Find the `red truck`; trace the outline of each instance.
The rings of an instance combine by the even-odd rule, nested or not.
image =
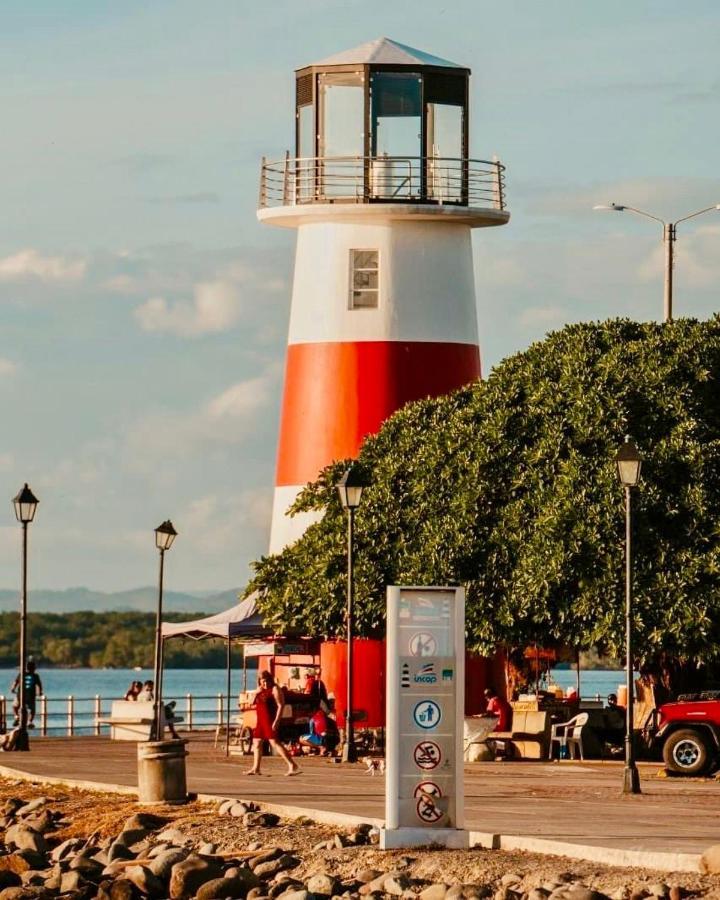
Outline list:
[[[698,694],[680,695],[677,701],[661,705],[654,713],[646,728],[646,737],[651,750],[661,751],[665,767],[674,774],[690,776],[702,776],[720,765],[720,691],[709,691]]]

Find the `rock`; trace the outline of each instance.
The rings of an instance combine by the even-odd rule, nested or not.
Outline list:
[[[47,802],[47,798],[43,796],[42,797],[36,798],[28,802],[16,809],[15,813],[16,817],[21,817],[26,816],[44,806]]]
[[[113,882],[110,887],[109,894],[110,900],[136,900],[140,895],[135,885],[129,879],[121,878]]]
[[[709,847],[702,853],[700,861],[700,871],[705,874],[716,874],[720,873],[720,844],[714,844]]]
[[[409,877],[402,873],[389,875],[383,882],[383,889],[385,893],[394,896],[402,896],[405,890],[409,889],[411,884]]]
[[[29,849],[26,849],[18,851],[13,855],[27,863],[28,869],[42,869],[46,867],[47,863],[46,855]]]
[[[145,839],[151,832],[150,830],[142,827],[135,828],[122,830],[115,841],[115,844],[121,844],[127,847],[131,847],[135,844],[139,843]]]
[[[199,855],[203,855],[212,856],[216,851],[217,847],[216,843],[208,842],[200,845],[197,851]]]
[[[31,827],[24,824],[18,824],[10,827],[7,831],[5,837],[5,843],[14,846],[18,849],[27,849],[42,853],[46,853],[48,849],[47,843],[42,835]]]
[[[32,886],[15,886],[3,889],[0,893],[0,900],[44,900],[51,896],[45,888]]]
[[[50,854],[50,858],[55,862],[65,858],[79,850],[83,845],[83,840],[78,838],[69,838],[53,849]]]
[[[549,892],[545,890],[541,887],[537,887],[529,891],[527,896],[527,900],[545,900],[549,896]]]
[[[208,881],[222,877],[222,870],[216,862],[201,858],[195,854],[192,854],[185,859],[175,864],[171,871],[169,889],[169,897],[173,900],[193,897],[201,886]]]
[[[338,833],[334,835],[333,840],[334,844],[337,849],[343,849],[347,844],[346,840],[345,840],[344,836]]]
[[[228,814],[233,817],[240,818],[244,816],[252,811],[249,805],[243,802],[233,801],[231,806],[229,807]]]
[[[90,858],[77,856],[70,862],[69,871],[76,871],[83,875],[85,879],[92,881],[96,883],[100,880],[104,870],[104,866],[96,860]]]
[[[0,871],[0,890],[10,887],[19,886],[22,882],[20,875],[7,869]]]
[[[156,840],[161,843],[164,842],[176,846],[184,846],[188,841],[190,839],[177,828],[169,828],[164,830],[156,836]]]
[[[656,897],[664,898],[668,896],[669,890],[667,884],[660,882],[647,884],[646,890],[652,895]]]
[[[49,870],[29,870],[20,876],[21,882],[23,885],[36,886],[45,886]]]
[[[158,855],[154,857],[149,866],[150,871],[161,880],[166,881],[169,879],[172,868],[175,864],[184,860],[188,855],[188,851],[183,848],[173,848],[165,850]]]
[[[420,900],[444,900],[447,892],[447,885],[443,883],[434,883],[422,890],[419,895]]]
[[[262,850],[262,843],[258,841],[255,841],[248,844],[246,849],[250,852]]]
[[[237,801],[233,798],[229,798],[231,799],[226,799],[220,802],[217,811],[217,815],[222,816],[227,815],[232,807]]]
[[[311,896],[307,890],[301,890],[294,890],[288,891],[280,895],[284,900],[311,900]]]
[[[280,847],[272,847],[257,853],[251,857],[248,863],[250,869],[254,870],[257,865],[277,859],[284,854]]]
[[[261,812],[263,813],[256,814],[257,824],[263,827],[269,828],[270,827],[274,827],[278,825],[280,821],[280,817],[274,813],[266,812]]]
[[[126,860],[135,858],[134,854],[126,845],[116,842],[112,844],[108,852],[108,855],[110,862],[117,860]]]
[[[13,817],[17,811],[25,805],[24,801],[17,798],[9,798],[4,804],[1,811],[4,816]]]
[[[197,900],[224,900],[224,898],[245,898],[248,889],[247,884],[240,878],[230,878],[226,876],[221,878],[213,879],[205,883],[198,891],[196,895]]]
[[[324,841],[319,842],[312,847],[312,851],[315,852],[321,851],[327,849],[327,841],[323,840]]]
[[[264,895],[262,887],[258,886],[250,889],[246,896],[246,900],[257,900]]]
[[[97,850],[90,858],[98,862],[104,866],[108,865],[110,861],[108,852],[101,850]]]
[[[142,865],[128,866],[125,872],[125,878],[132,882],[144,896],[163,898],[165,894],[165,888],[162,880],[155,875],[148,867]]]
[[[362,884],[358,891],[359,895],[364,895],[374,893],[384,893],[384,883],[387,878],[400,874],[396,872],[391,872],[389,873],[382,873],[373,880]]]
[[[516,873],[507,873],[501,877],[500,882],[501,886],[511,886],[518,883],[522,881],[522,876]]]
[[[76,871],[69,871],[62,874],[60,881],[60,892],[64,894],[79,891],[85,882],[80,872]]]
[[[294,868],[300,863],[300,860],[288,854],[282,854],[279,858],[257,864],[251,869],[257,877],[266,879],[280,872]]]
[[[334,876],[323,873],[319,873],[309,878],[307,882],[307,890],[314,895],[318,895],[332,897],[337,891],[339,884],[338,880]]]
[[[146,831],[155,831],[166,823],[166,820],[154,814],[146,812],[138,812],[129,817],[123,825],[123,831],[131,831],[139,829],[143,829]]]
[[[467,892],[464,886],[459,884],[456,884],[449,887],[445,896],[445,900],[460,900],[465,897]]]
[[[355,876],[356,879],[363,884],[367,884],[373,881],[382,874],[379,870],[368,868],[360,870]]]
[[[7,854],[3,856],[0,856],[0,872],[5,871],[13,872],[19,874],[31,869],[30,863],[23,857],[18,854]]]
[[[55,829],[55,819],[50,810],[44,809],[40,815],[26,819],[25,824],[33,828],[37,831],[43,834]]]
[[[669,896],[669,900],[682,900],[683,894],[682,888],[676,885],[670,886]]]

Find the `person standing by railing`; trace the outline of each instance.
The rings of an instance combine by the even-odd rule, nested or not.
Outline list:
[[[29,657],[26,664],[26,670],[24,676],[24,704],[28,714],[27,728],[34,728],[34,720],[36,709],[36,696],[43,693],[42,682],[36,671],[36,665],[32,657]],[[11,688],[12,693],[17,696],[13,704],[14,720],[14,725],[18,725],[20,721],[20,673],[15,679]]]

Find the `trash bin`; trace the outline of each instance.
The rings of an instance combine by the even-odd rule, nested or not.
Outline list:
[[[138,743],[138,799],[141,804],[157,804],[161,803],[180,804],[187,802],[186,767],[185,758],[188,754],[186,748],[187,741],[179,739],[175,740],[153,741]]]

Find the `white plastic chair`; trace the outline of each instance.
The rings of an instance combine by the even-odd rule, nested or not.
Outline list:
[[[580,761],[584,759],[582,740],[582,728],[588,723],[589,713],[580,713],[567,722],[553,725],[551,729],[551,758],[552,754],[553,744],[558,743],[558,754],[560,758],[565,758],[563,748],[567,748],[567,755],[571,758],[577,758],[573,751],[576,750],[579,754]]]

